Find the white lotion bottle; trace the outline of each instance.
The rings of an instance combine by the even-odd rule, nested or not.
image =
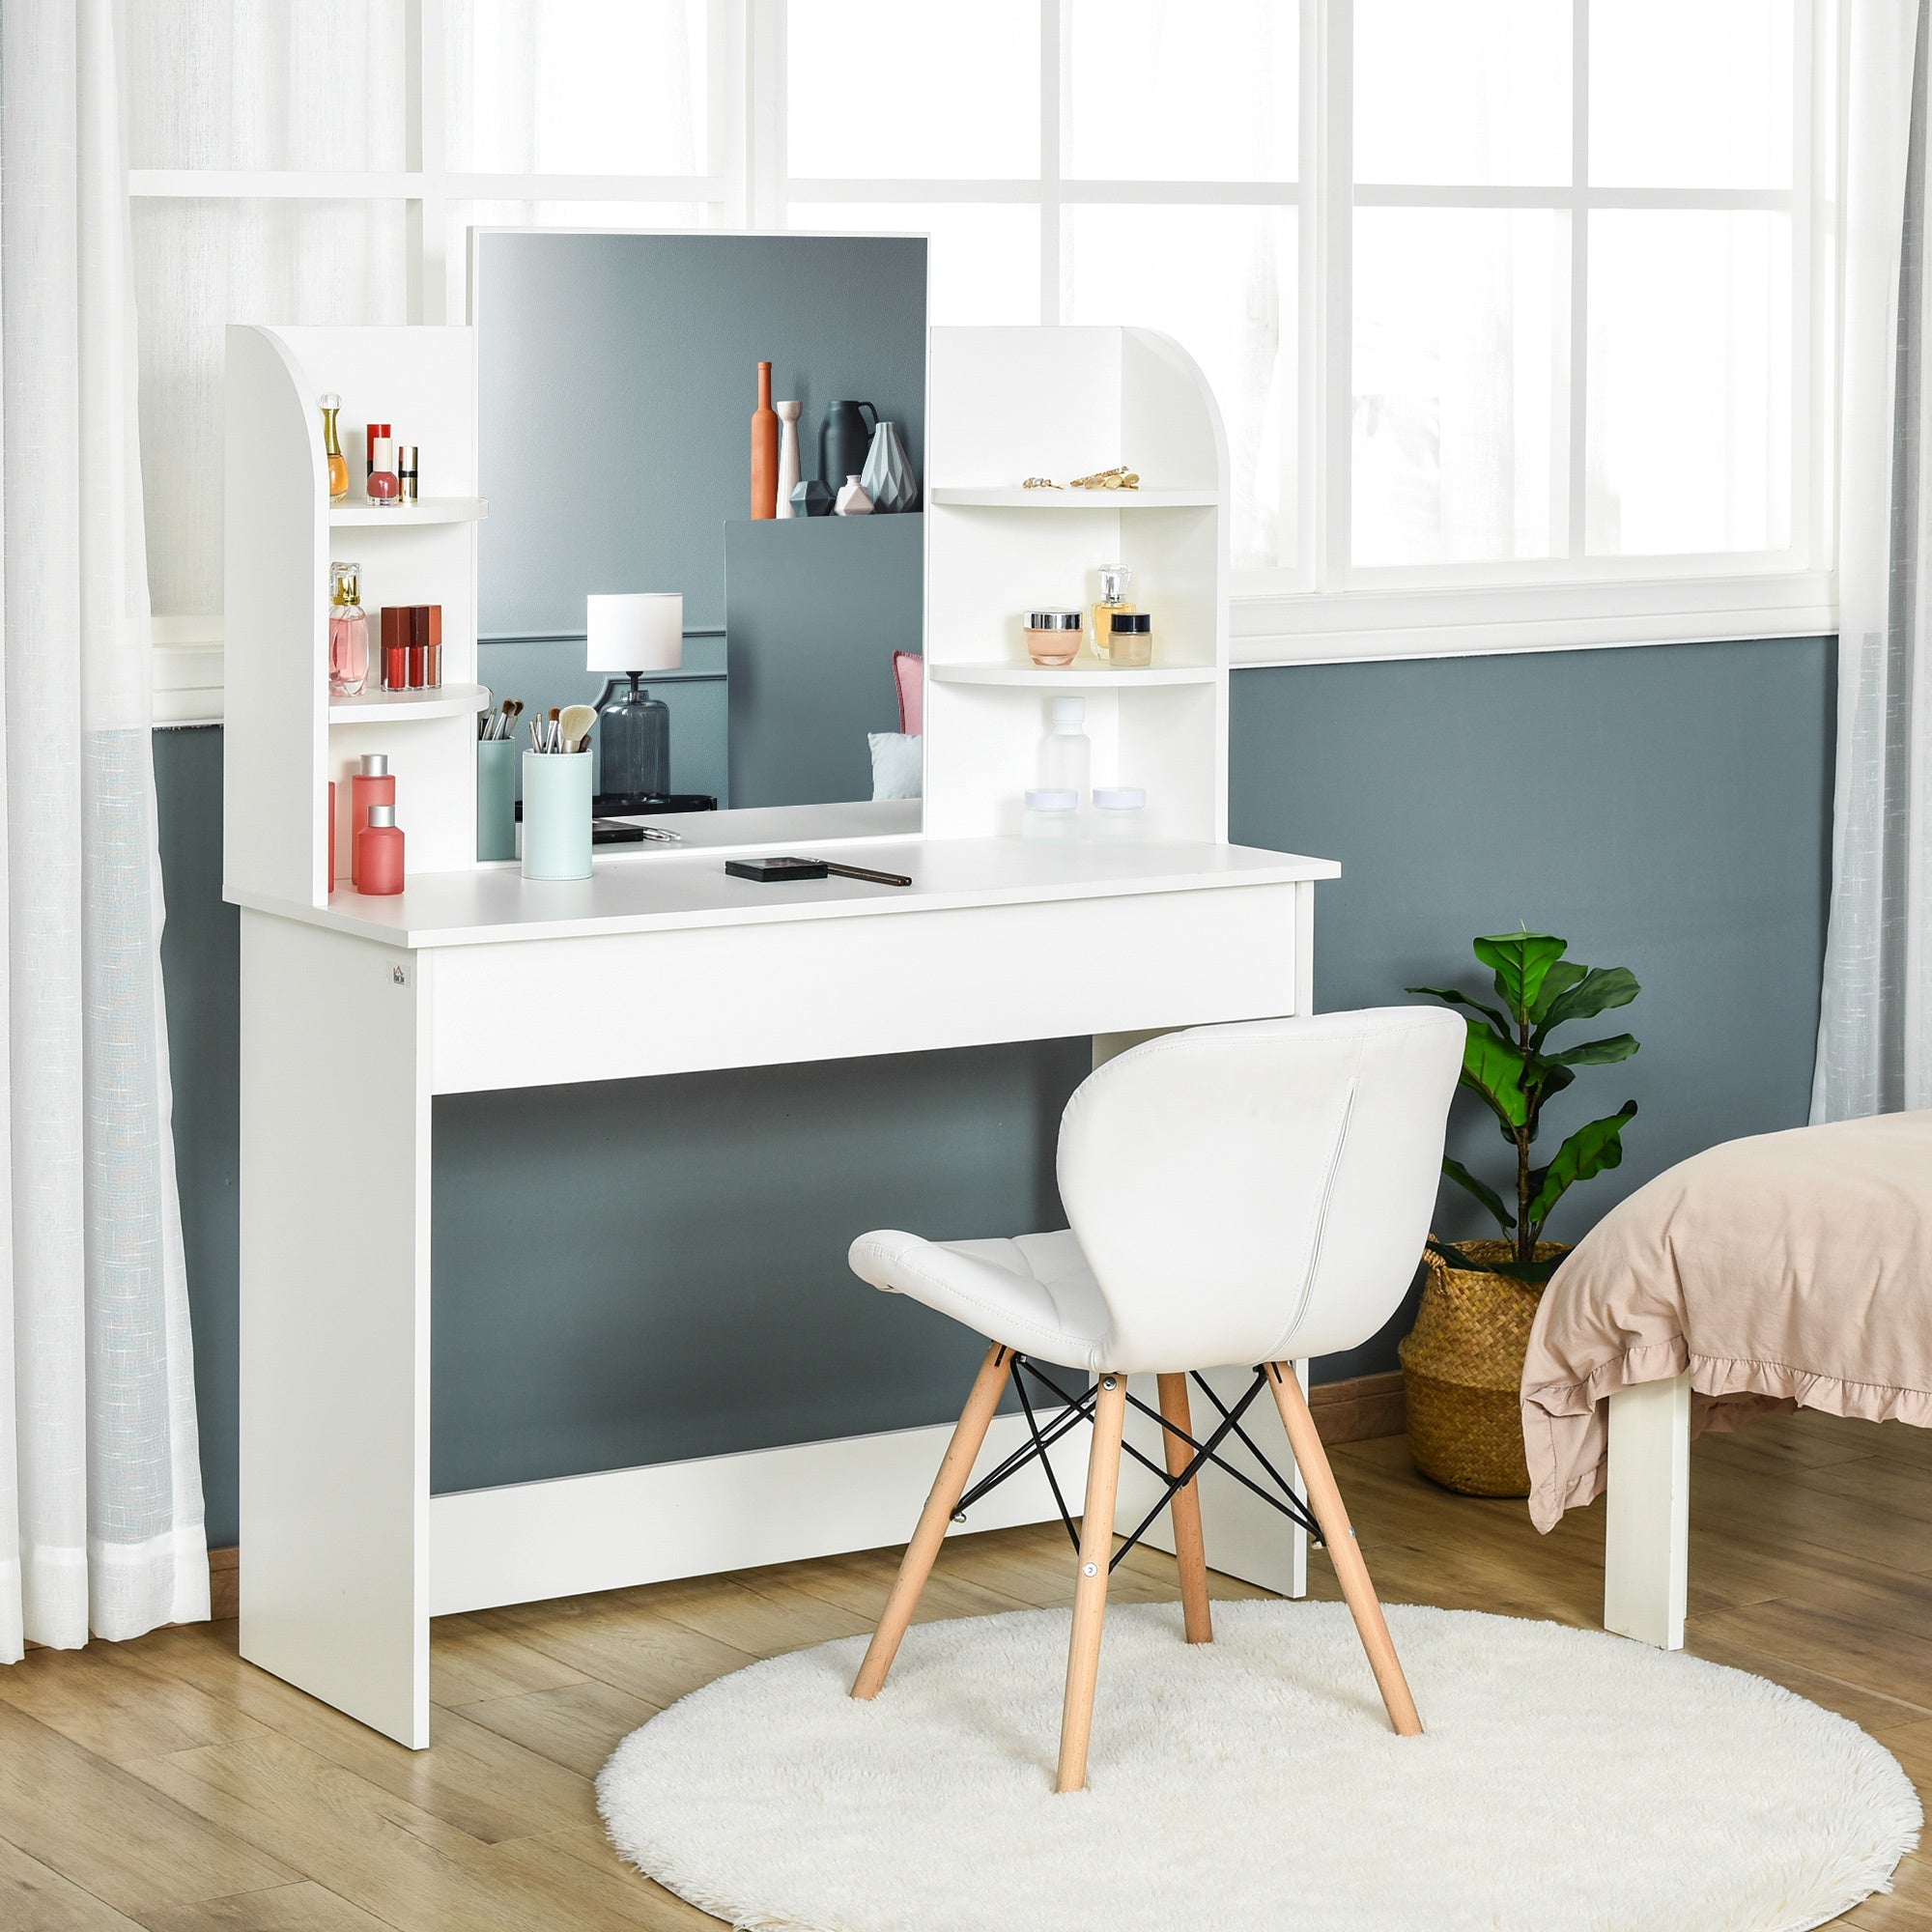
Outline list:
[[[1092,746],[1084,730],[1085,700],[1077,696],[1053,698],[1050,706],[1051,731],[1041,742],[1039,781],[1042,788],[1076,792],[1084,815],[1091,794]]]

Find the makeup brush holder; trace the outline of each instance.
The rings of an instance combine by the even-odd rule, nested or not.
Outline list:
[[[573,753],[543,753],[532,751],[523,753],[523,874],[526,879],[549,881],[582,880],[591,877],[592,753],[587,750]]]
[[[476,856],[480,862],[517,859],[516,794],[518,746],[509,738],[477,742],[476,832]]]

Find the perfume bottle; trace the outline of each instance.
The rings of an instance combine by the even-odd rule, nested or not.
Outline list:
[[[1085,731],[1085,700],[1078,696],[1054,697],[1050,704],[1051,732],[1040,742],[1039,781],[1046,789],[1073,791],[1084,805],[1091,783],[1092,745]]]
[[[379,807],[394,808],[395,801],[395,778],[389,771],[387,755],[383,753],[362,754],[356,773],[352,778],[350,833],[352,884],[356,891],[363,891],[361,869],[363,855],[362,835],[368,824],[371,810]]]
[[[1125,596],[1132,574],[1130,567],[1123,565],[1100,566],[1101,599],[1093,606],[1088,629],[1087,641],[1090,652],[1104,665],[1111,662],[1111,621],[1114,615],[1134,613],[1136,606]]]
[[[372,426],[370,449],[370,468],[366,482],[367,497],[372,504],[387,507],[396,506],[400,499],[400,484],[395,470],[392,441],[385,425]],[[384,433],[376,436],[372,430],[380,428]]]
[[[354,696],[362,693],[368,675],[368,628],[366,615],[359,602],[359,564],[353,562],[336,562],[331,565],[328,668],[329,689],[332,695]]]
[[[327,464],[329,497],[331,504],[339,504],[347,498],[349,484],[348,464],[340,446],[337,418],[341,404],[339,394],[324,393],[319,400],[323,420],[323,439]]]
[[[404,834],[395,824],[395,807],[391,804],[377,804],[368,808],[366,825],[355,835],[356,890],[366,895],[396,895],[404,890]]]

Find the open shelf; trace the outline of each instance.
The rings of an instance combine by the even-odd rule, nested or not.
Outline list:
[[[387,506],[351,500],[329,506],[328,519],[331,527],[359,526],[401,526],[474,523],[487,517],[487,499],[472,497],[426,497],[415,503]]]
[[[1219,507],[1220,492],[1211,489],[1049,490],[1009,487],[937,487],[927,490],[928,500],[933,506],[950,507],[1059,511],[1131,510]]]
[[[1001,664],[928,664],[927,675],[942,684],[1024,687],[1051,691],[1212,684],[1221,674],[1214,666],[1155,667],[1134,669],[1096,666],[1053,668]]]
[[[368,689],[355,697],[330,697],[327,721],[332,724],[352,723],[361,724],[403,723],[477,713],[485,696],[481,685],[467,683],[458,685],[447,684],[433,690],[396,692]]]

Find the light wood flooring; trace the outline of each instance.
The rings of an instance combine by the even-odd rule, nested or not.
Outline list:
[[[35,1654],[0,1675],[0,1927],[14,1932],[488,1932],[709,1927],[717,1923],[620,1865],[601,1836],[591,1780],[617,1739],[684,1692],[754,1658],[867,1630],[884,1601],[895,1554],[878,1552],[441,1620],[433,1640],[436,1746],[412,1754],[239,1661],[233,1623],[171,1629],[128,1644]],[[1703,1656],[1761,1673],[1850,1717],[1883,1739],[1925,1791],[1932,1786],[1932,1434],[1810,1415],[1775,1418],[1695,1445],[1690,1646]],[[1332,1459],[1378,1582],[1386,1598],[1531,1614],[1594,1628],[1601,1601],[1603,1508],[1576,1513],[1548,1540],[1535,1535],[1520,1504],[1455,1499],[1414,1476],[1401,1436],[1338,1447]],[[1059,1525],[955,1541],[943,1555],[921,1615],[950,1616],[1070,1601],[1071,1552]],[[1839,1923],[1878,1932],[1932,1927],[1932,1859],[1908,1860],[1892,1895],[1871,1899]],[[1173,1596],[1169,1559],[1136,1551],[1115,1577],[1117,1601]],[[1325,1559],[1315,1555],[1315,1594],[1335,1595]],[[1255,1594],[1218,1577],[1218,1595]]]

